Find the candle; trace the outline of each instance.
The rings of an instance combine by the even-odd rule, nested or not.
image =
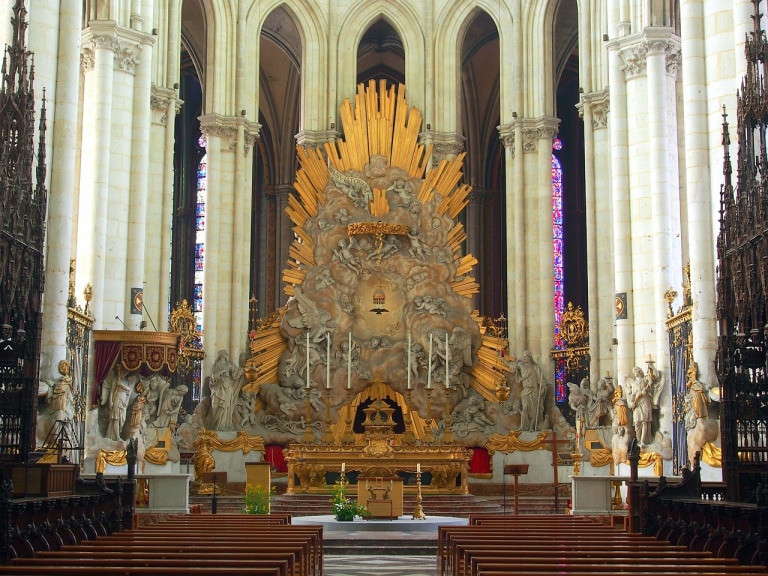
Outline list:
[[[329,389],[331,388],[330,375],[330,335],[331,334],[327,333],[326,338],[327,347],[326,366],[326,388]]]
[[[411,384],[411,374],[410,370],[411,362],[411,335],[409,332],[408,337],[407,362],[407,389],[411,389],[412,385]]]
[[[445,378],[445,385],[446,389],[450,387],[449,380],[449,366],[450,360],[449,341],[449,337],[446,331],[446,345]]]
[[[306,337],[306,388],[309,389],[310,387],[310,348],[309,350],[310,343],[309,332],[307,332]]]
[[[351,359],[352,349],[352,336],[350,331],[348,337],[348,360],[347,364],[348,372],[348,376],[347,389],[351,389]]]
[[[345,472],[345,462],[342,462],[341,467],[341,472]]]
[[[431,381],[432,361],[433,339],[432,333],[430,333],[429,339],[428,372],[427,389],[431,389]]]
[[[421,468],[420,463],[417,463],[417,473],[420,473],[421,472]]]

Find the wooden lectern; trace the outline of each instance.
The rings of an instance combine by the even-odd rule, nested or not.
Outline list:
[[[503,473],[505,475],[514,475],[514,503],[515,515],[519,515],[518,496],[518,480],[520,475],[528,474],[529,464],[511,464],[504,466]],[[504,487],[504,512],[506,515],[506,481]]]
[[[208,472],[202,474],[200,479],[201,483],[212,483],[213,487],[211,506],[211,514],[217,514],[217,501],[216,488],[217,482],[225,486],[227,482],[227,471],[214,471],[216,470]]]

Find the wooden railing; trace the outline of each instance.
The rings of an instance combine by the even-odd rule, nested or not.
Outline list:
[[[630,529],[678,545],[684,545],[694,551],[708,551],[721,558],[735,558],[741,563],[747,565],[768,565],[768,490],[763,486],[756,495],[755,503],[731,502],[717,499],[720,492],[710,485],[711,491],[703,492],[700,477],[700,466],[697,454],[693,470],[683,469],[683,479],[675,485],[668,484],[663,476],[653,490],[647,482],[634,481],[629,483]]]
[[[120,479],[106,481],[99,475],[93,482],[79,481],[74,494],[52,497],[14,498],[11,479],[3,480],[0,486],[0,564],[5,564],[15,557],[30,557],[40,551],[58,550],[63,544],[72,544],[131,528],[133,523],[135,481],[124,481]]]

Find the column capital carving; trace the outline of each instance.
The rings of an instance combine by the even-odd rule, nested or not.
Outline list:
[[[607,127],[608,115],[610,108],[610,96],[607,88],[598,92],[593,92],[586,94],[582,93],[580,96],[580,102],[576,105],[580,117],[583,118],[583,114],[584,108],[588,106],[592,113],[592,126],[593,130],[603,129]]]
[[[338,138],[339,134],[334,128],[330,130],[305,130],[301,131],[295,135],[295,139],[298,145],[311,149],[324,148],[324,144],[331,142]]]
[[[608,48],[618,49],[619,55],[624,64],[620,67],[625,73],[625,78],[629,79],[646,74],[648,55],[661,53],[665,54],[665,70],[670,75],[676,77],[680,62],[680,53],[681,45],[680,40],[672,28],[664,27],[647,27],[640,33],[614,40],[608,43]]]
[[[244,119],[245,138],[244,139],[244,156],[247,156],[256,142],[260,137],[261,124],[257,122],[252,122]]]
[[[233,151],[236,150],[238,129],[243,126],[245,139],[243,154],[247,155],[255,142],[259,138],[261,125],[256,122],[250,122],[245,117],[239,116],[227,116],[216,114],[207,114],[199,117],[201,132],[207,139],[211,137],[217,137],[224,141],[229,149]]]
[[[105,49],[112,50],[114,54],[114,69],[133,74],[140,60],[141,51],[145,45],[152,45],[156,42],[154,36],[129,28],[119,27],[115,21],[95,20],[90,23],[89,27],[83,30],[81,34],[81,64],[85,72],[93,68],[94,60],[95,49]]]
[[[169,107],[173,102],[175,110],[175,114],[179,114],[184,101],[178,98],[176,89],[160,87],[152,84],[150,98],[150,106],[152,110],[161,114],[159,122],[162,125],[166,125],[167,121]]]
[[[557,134],[560,121],[558,118],[550,117],[542,117],[538,118],[529,118],[517,119],[522,128],[522,149],[523,153],[537,152],[537,142],[542,139],[549,139],[551,149],[551,143]]]
[[[500,138],[505,148],[510,148],[513,158],[515,154],[515,128],[518,122],[514,121],[513,122],[497,126]]]
[[[456,156],[465,150],[465,146],[466,138],[461,134],[454,132],[439,132],[428,129],[420,133],[419,139],[419,143],[426,145],[431,143],[433,145],[432,164],[435,165],[441,160]]]

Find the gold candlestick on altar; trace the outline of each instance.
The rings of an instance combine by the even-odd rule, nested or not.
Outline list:
[[[431,394],[432,390],[429,386],[425,389],[426,391],[426,401],[425,430],[423,441],[426,444],[432,444],[435,442],[435,438],[431,430]]]
[[[421,473],[420,464],[417,464],[416,479],[417,477],[417,487],[416,508],[411,519],[416,520],[425,520],[426,518],[422,506],[421,479]]]
[[[353,424],[350,415],[352,411],[351,406],[350,407],[352,393],[351,389],[347,388],[347,403],[344,432],[341,441],[343,445],[350,445],[355,444],[355,437],[354,433],[352,429]]]
[[[334,444],[334,438],[331,426],[330,406],[331,404],[331,389],[327,387],[326,392],[326,414],[324,430],[324,434],[322,440],[323,444]]]
[[[412,406],[412,391],[409,387],[406,392],[406,404],[407,410],[404,414],[404,422],[405,430],[402,439],[403,443],[407,445],[411,445],[415,443],[416,439],[415,435],[413,431],[413,426],[411,414]]]
[[[573,460],[573,476],[580,476],[580,469],[583,453],[577,451],[571,454]]]
[[[305,431],[302,440],[303,443],[307,444],[314,443],[315,439],[314,434],[312,430],[312,410],[310,398],[310,394],[311,390],[307,388],[306,408],[305,423]]]

